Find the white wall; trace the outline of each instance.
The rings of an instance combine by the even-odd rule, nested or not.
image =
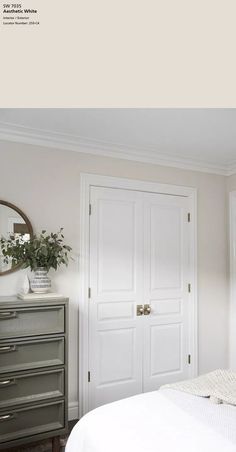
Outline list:
[[[0,183],[0,198],[15,204],[28,215],[35,230],[39,231],[44,228],[52,232],[64,226],[66,240],[73,248],[75,256],[79,256],[80,173],[84,172],[146,180],[164,183],[198,187],[198,261],[199,305],[199,372],[203,373],[219,367],[226,367],[228,360],[227,271],[226,178],[222,176],[134,162],[109,158],[97,157],[74,152],[42,148],[29,145],[0,142],[0,153],[1,176]],[[69,399],[72,404],[77,402],[78,374],[77,370],[78,344],[78,276],[79,272],[78,259],[74,260],[67,269],[62,269],[56,273],[52,272],[56,290],[70,297],[70,340],[69,363]],[[20,276],[20,272],[0,278],[0,295],[15,294]]]

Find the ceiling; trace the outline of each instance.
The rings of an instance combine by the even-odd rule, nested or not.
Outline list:
[[[5,140],[22,142],[51,147],[133,160],[161,164],[175,167],[186,168],[228,175],[236,172],[236,109],[130,109],[0,109],[0,139]]]

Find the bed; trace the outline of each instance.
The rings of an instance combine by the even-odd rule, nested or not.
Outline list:
[[[236,452],[236,407],[227,403],[221,404],[212,403],[209,398],[201,397],[169,388],[164,388],[157,391],[142,394],[105,405],[90,412],[79,421],[72,431],[67,443],[66,452],[174,452]]]

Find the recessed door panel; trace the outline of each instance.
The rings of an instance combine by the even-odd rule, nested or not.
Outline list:
[[[179,208],[174,206],[172,207],[155,204],[151,204],[150,209],[150,226],[151,230],[150,245],[150,290],[180,288],[182,280],[181,251],[181,242],[182,238],[181,229],[181,213]]]
[[[166,316],[174,314],[181,314],[182,304],[182,300],[177,298],[173,299],[167,298],[168,299],[152,300],[152,308],[151,313],[152,311],[152,316]]]
[[[170,324],[168,325],[152,325],[150,328],[150,344],[151,348],[150,351],[151,355],[150,364],[151,364],[150,375],[151,377],[165,373],[169,373],[179,371],[181,370],[181,360],[182,362],[181,353],[181,324]]]
[[[98,321],[122,320],[124,320],[133,319],[135,315],[135,302],[131,301],[126,300],[128,301],[104,302],[105,303],[100,302],[98,305],[98,313],[97,317]]]
[[[99,386],[107,383],[112,384],[119,382],[123,382],[134,379],[134,368],[135,346],[135,328],[119,328],[121,329],[116,329],[99,332],[99,350],[98,350],[100,358],[99,365]],[[112,363],[111,362],[111,356],[113,356]]]
[[[98,256],[98,292],[101,296],[105,292],[133,291],[135,282],[135,258],[134,251],[135,229],[135,203],[132,201],[113,200],[101,199],[98,202],[98,221],[97,225],[98,231]]]

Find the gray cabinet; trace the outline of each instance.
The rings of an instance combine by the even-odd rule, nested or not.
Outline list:
[[[57,437],[66,433],[68,420],[67,397],[67,342],[68,302],[67,298],[26,301],[19,300],[15,297],[0,297],[0,451],[8,448],[37,441],[49,437]],[[56,440],[53,444],[59,444]]]

